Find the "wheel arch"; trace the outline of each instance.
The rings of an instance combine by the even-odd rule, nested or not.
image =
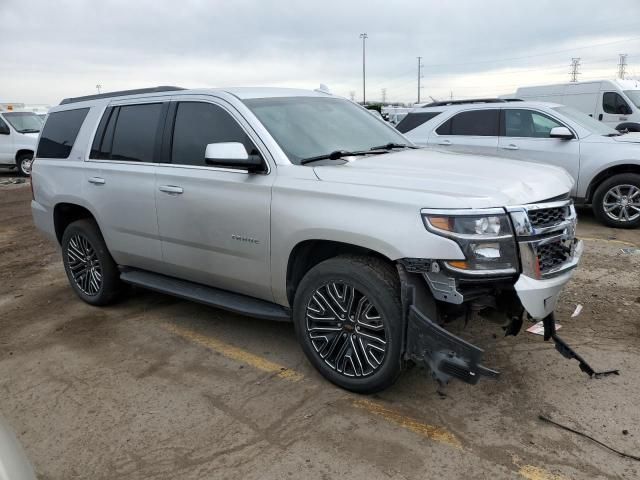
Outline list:
[[[68,225],[75,221],[82,219],[91,219],[97,222],[95,216],[87,208],[77,204],[71,203],[63,202],[55,205],[53,212],[55,235],[59,244],[61,244],[63,234]]]
[[[18,150],[17,149],[14,160],[17,162],[21,155],[22,156],[24,154],[30,154],[35,155],[35,153],[33,149],[23,148]]]
[[[362,246],[333,240],[314,239],[302,241],[295,245],[291,251],[288,258],[286,276],[286,294],[289,304],[292,305],[297,288],[301,280],[309,270],[323,261],[341,255],[350,254],[372,256],[380,259],[391,264],[395,263],[390,258],[379,252]]]
[[[585,197],[586,203],[590,203],[593,199],[593,196],[599,185],[608,178],[618,174],[631,173],[640,174],[640,164],[627,163],[623,163],[607,167],[599,172],[591,181],[587,189]]]

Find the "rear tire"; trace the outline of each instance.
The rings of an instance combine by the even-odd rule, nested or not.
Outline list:
[[[326,379],[343,388],[360,393],[372,393],[386,389],[395,382],[402,370],[402,313],[398,275],[392,265],[374,257],[344,255],[325,260],[311,269],[300,282],[294,300],[293,316],[297,337],[307,358]]]
[[[31,168],[34,156],[34,153],[23,153],[18,156],[16,160],[16,164],[19,176],[28,177],[31,175]]]
[[[88,219],[81,219],[70,224],[64,231],[61,244],[64,267],[70,284],[78,296],[87,303],[98,306],[107,305],[114,302],[122,290],[119,272],[117,265],[111,256],[95,221]]]
[[[640,224],[640,175],[632,173],[615,175],[603,181],[597,188],[593,196],[592,207],[595,215],[601,223],[614,228],[637,228]]]

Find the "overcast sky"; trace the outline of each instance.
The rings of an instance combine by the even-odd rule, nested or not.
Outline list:
[[[567,81],[571,57],[581,57],[581,79],[614,78],[619,53],[628,53],[629,75],[640,75],[640,0],[618,0],[614,3],[601,0],[537,0],[533,2],[498,0],[331,1],[221,0],[0,0],[0,101],[55,104],[65,97],[96,93],[96,84],[101,84],[104,91],[159,85],[198,87],[249,85],[315,88],[323,82],[335,93],[362,99],[362,43],[358,34],[367,31],[367,100],[379,100],[385,87],[388,101],[416,101],[417,91],[417,55],[424,58],[423,98],[459,98],[510,93],[521,85]]]

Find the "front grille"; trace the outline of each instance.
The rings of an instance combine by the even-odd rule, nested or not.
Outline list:
[[[571,255],[571,248],[564,245],[563,241],[556,242],[537,246],[537,257],[540,270],[543,274],[552,270],[555,268],[560,266],[569,260]]]
[[[568,215],[568,207],[555,207],[551,208],[546,208],[535,210],[530,210],[528,213],[530,223],[535,228],[541,228],[555,225],[564,221]]]
[[[569,200],[565,200],[538,204],[508,207],[519,248],[522,273],[530,277],[538,279],[556,275],[569,269],[574,268],[577,263],[575,256],[575,247],[577,243],[575,237],[576,216],[574,208]]]

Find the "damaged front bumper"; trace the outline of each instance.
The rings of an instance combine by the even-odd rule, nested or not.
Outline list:
[[[575,238],[575,209],[567,202],[558,202],[551,204],[507,208],[513,223],[521,264],[520,273],[501,278],[463,278],[441,267],[441,263],[437,261],[405,259],[398,265],[402,287],[402,296],[405,318],[405,358],[429,369],[434,379],[441,383],[447,383],[452,377],[475,385],[482,376],[496,378],[500,373],[482,365],[483,350],[446,330],[443,325],[455,318],[463,318],[467,321],[477,315],[483,316],[487,313],[502,323],[506,335],[517,335],[525,318],[545,322],[546,333],[545,340],[553,339],[558,350],[568,358],[577,358],[581,363],[581,368],[587,364],[556,335],[553,313],[564,285],[570,280],[583,252],[583,243]],[[553,225],[535,225],[534,219],[545,218],[563,208],[565,214]]]

